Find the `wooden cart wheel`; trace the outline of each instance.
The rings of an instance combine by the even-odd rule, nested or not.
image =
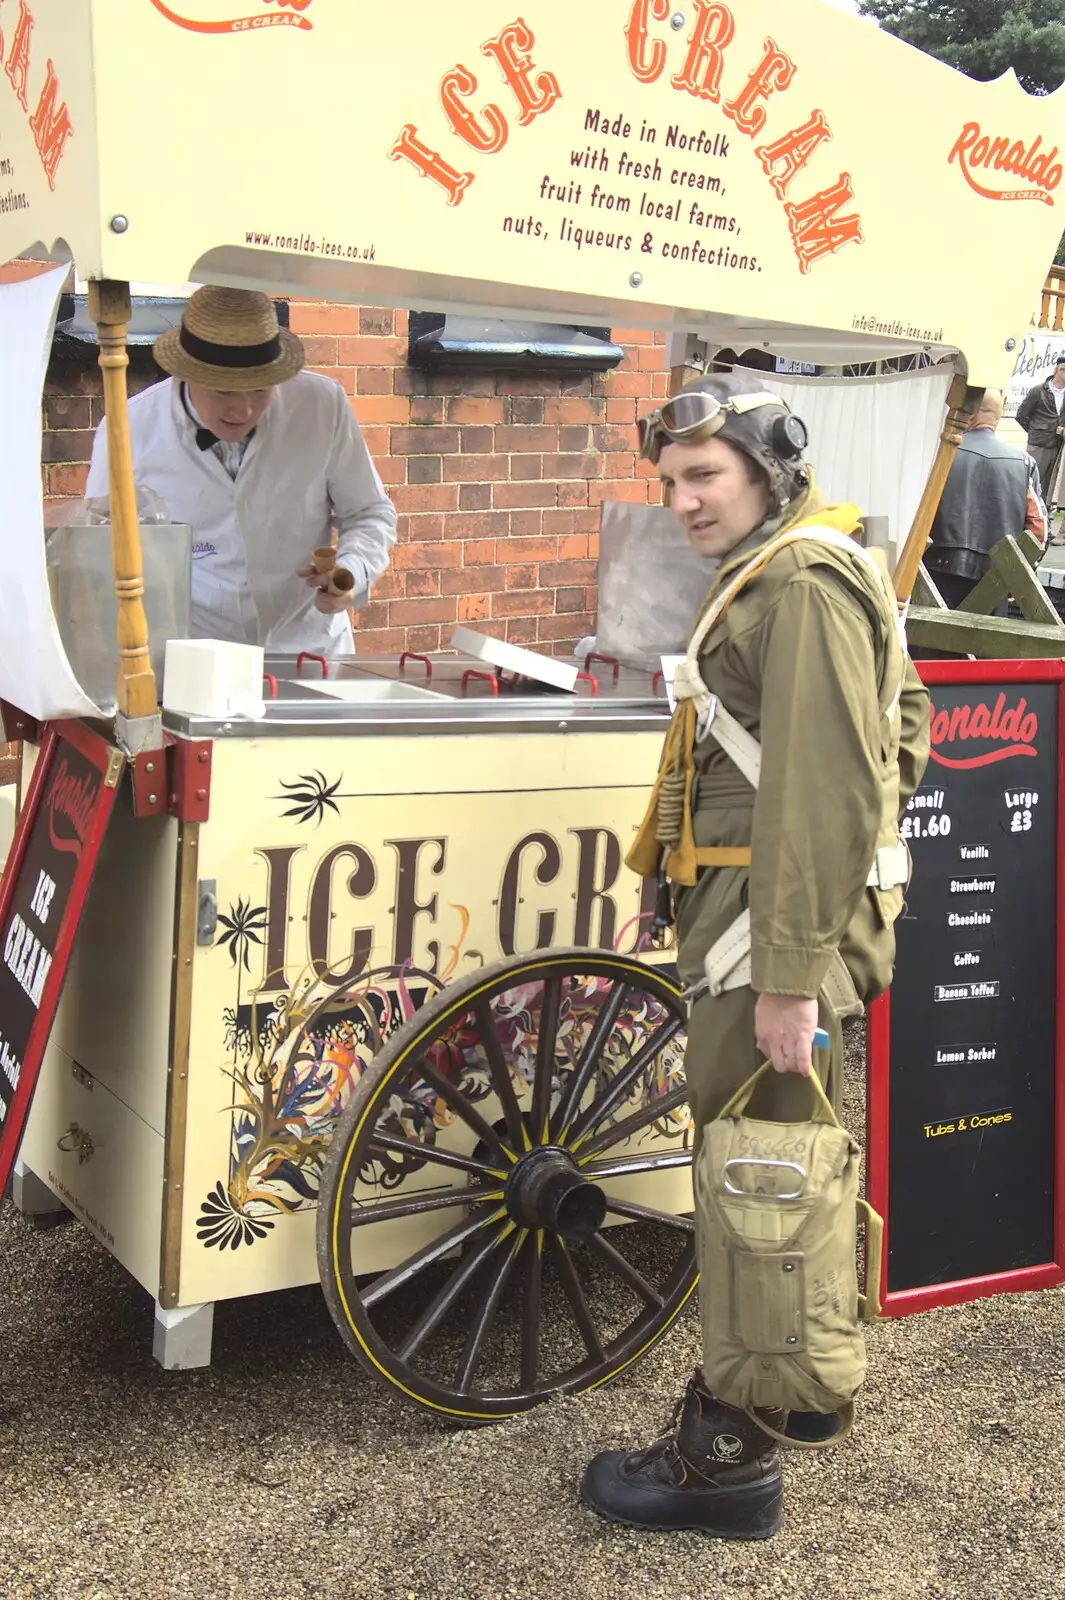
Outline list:
[[[584,1390],[610,1381],[649,1350],[677,1318],[696,1283],[690,1180],[690,1130],[682,1071],[686,1008],[675,982],[652,966],[606,952],[575,949],[532,954],[492,966],[438,994],[394,1034],[366,1071],[336,1127],[318,1196],[318,1257],[324,1293],[344,1340],[366,1366],[419,1404],[463,1423],[476,1424],[520,1413],[555,1394]]]

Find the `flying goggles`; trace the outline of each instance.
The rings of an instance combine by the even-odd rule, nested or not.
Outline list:
[[[730,415],[739,417],[767,405],[780,407],[786,414],[775,419],[769,431],[768,443],[773,453],[783,460],[793,460],[801,455],[808,442],[808,433],[801,419],[788,412],[784,402],[776,395],[765,391],[731,397],[723,401],[709,391],[691,391],[676,396],[637,423],[641,454],[656,463],[665,441],[682,442],[698,434],[713,436],[724,428]]]

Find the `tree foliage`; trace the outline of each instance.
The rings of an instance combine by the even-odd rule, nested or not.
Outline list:
[[[861,13],[872,18],[887,31],[978,80],[995,79],[1011,66],[1025,88],[1036,94],[1048,94],[1065,82],[1065,0],[1005,0],[947,0],[859,0]]]

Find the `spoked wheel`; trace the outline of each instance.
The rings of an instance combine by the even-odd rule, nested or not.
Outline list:
[[[686,1012],[679,988],[656,968],[611,953],[576,949],[538,953],[488,967],[435,997],[396,1032],[369,1066],[337,1125],[325,1164],[318,1209],[318,1265],[327,1301],[346,1343],[372,1371],[422,1405],[468,1425],[517,1414],[554,1395],[607,1383],[644,1354],[674,1321],[695,1287],[690,1131],[682,1069]]]

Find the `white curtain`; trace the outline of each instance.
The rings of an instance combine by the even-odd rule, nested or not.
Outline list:
[[[888,536],[901,549],[923,492],[945,416],[946,395],[954,372],[949,366],[866,378],[801,377],[761,372],[751,374],[774,390],[803,419],[811,435],[808,455],[821,488],[831,502],[854,501],[865,515],[888,518]]]
[[[68,269],[63,266],[30,279],[0,286],[0,349],[3,353],[0,380],[0,682],[0,697],[37,719],[98,714],[98,709],[77,684],[63,649],[51,606],[44,542],[40,463],[42,438],[41,401],[58,302]]]

